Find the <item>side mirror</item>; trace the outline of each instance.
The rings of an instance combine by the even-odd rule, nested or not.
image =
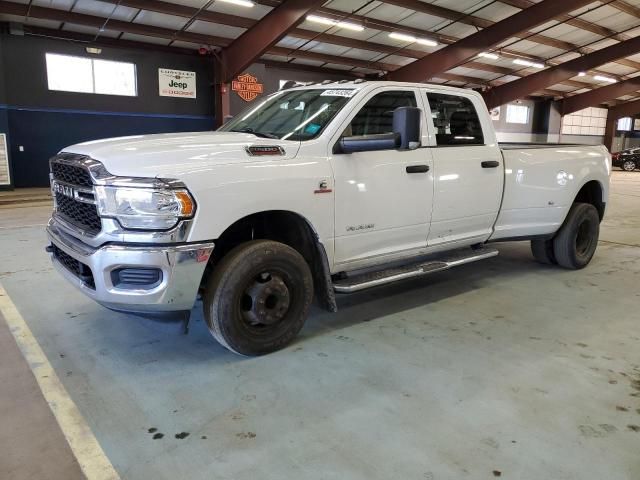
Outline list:
[[[398,148],[402,150],[410,150],[418,148],[420,145],[421,137],[420,133],[422,112],[418,107],[400,107],[394,110],[393,117],[393,132],[400,135],[400,144]]]
[[[343,153],[348,154],[357,152],[391,150],[411,150],[419,147],[421,139],[420,133],[421,125],[422,112],[419,108],[413,107],[399,107],[393,111],[393,121],[392,125],[393,133],[367,135],[346,137],[342,137],[334,147],[334,153]]]

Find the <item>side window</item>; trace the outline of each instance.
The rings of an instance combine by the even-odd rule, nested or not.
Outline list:
[[[484,144],[483,134],[480,121],[476,110],[472,102],[467,98],[458,96],[435,93],[427,93],[434,125],[436,130],[436,140],[438,146],[455,145],[473,145]]]
[[[415,93],[411,91],[387,91],[378,94],[373,97],[367,102],[353,119],[343,135],[348,136],[355,136],[379,134],[392,133],[393,113],[396,108],[408,106],[417,107]]]

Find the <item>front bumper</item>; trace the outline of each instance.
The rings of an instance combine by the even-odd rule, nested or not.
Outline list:
[[[90,246],[67,233],[52,220],[47,227],[47,233],[52,246],[52,261],[57,270],[70,282],[86,295],[107,308],[134,313],[158,313],[190,310],[194,305],[202,276],[214,246],[213,242],[157,245],[107,244],[97,248]],[[114,285],[112,272],[122,268],[154,268],[161,271],[161,280],[149,288],[124,288]]]

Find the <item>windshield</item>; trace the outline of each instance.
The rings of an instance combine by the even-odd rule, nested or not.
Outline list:
[[[317,137],[336,114],[349,100],[358,91],[355,89],[312,89],[308,90],[297,90],[281,92],[269,97],[257,106],[246,110],[221,127],[219,131],[239,132],[250,133],[260,137],[284,140],[304,141]]]

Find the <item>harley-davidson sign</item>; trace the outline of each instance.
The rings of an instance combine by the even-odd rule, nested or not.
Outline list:
[[[233,80],[231,88],[245,101],[249,102],[254,100],[259,95],[263,93],[263,84],[259,83],[257,78],[250,74],[246,73],[238,76],[236,80]]]

